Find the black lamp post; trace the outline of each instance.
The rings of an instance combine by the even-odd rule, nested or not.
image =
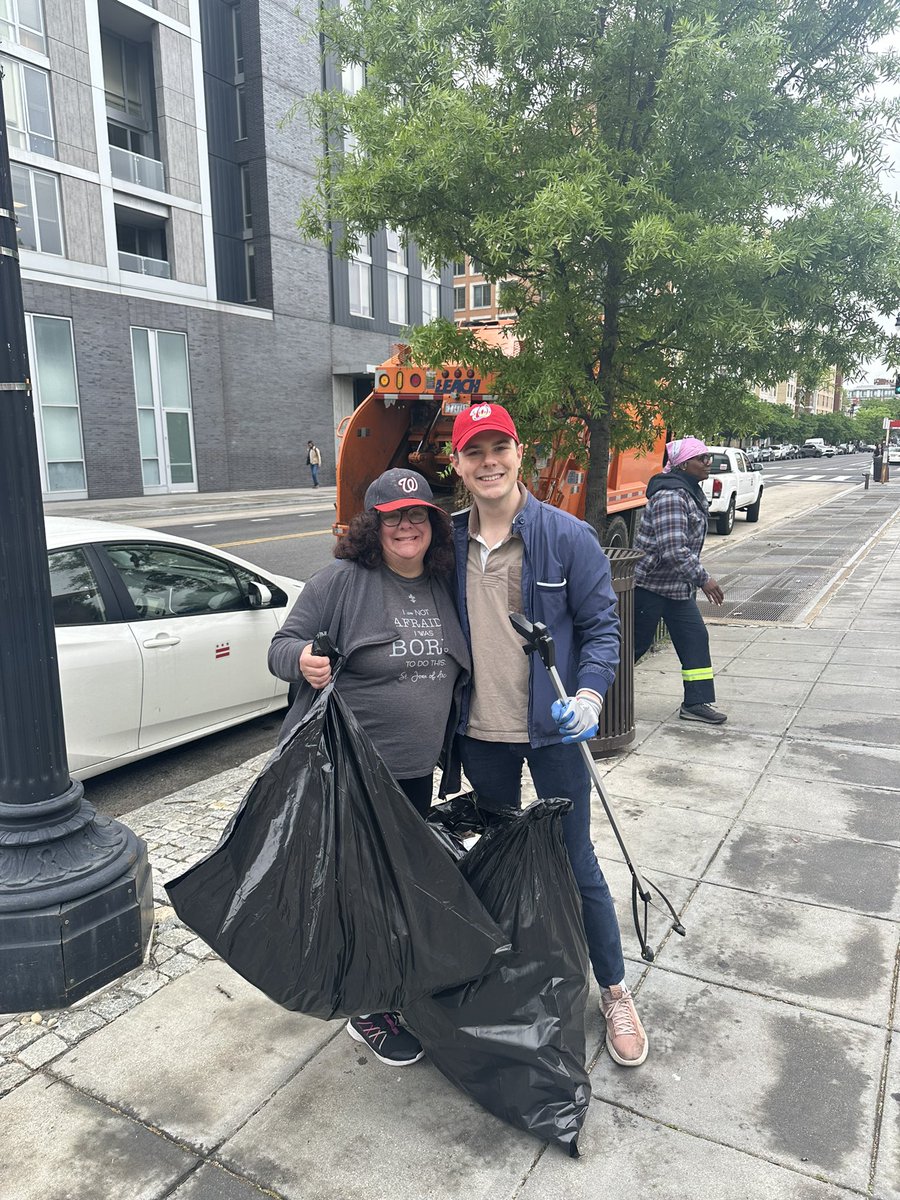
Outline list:
[[[152,926],[152,887],[146,845],[123,825],[97,814],[83,798],[83,787],[68,775],[32,399],[30,387],[11,175],[3,98],[0,87],[0,1013],[66,1006],[142,962]]]

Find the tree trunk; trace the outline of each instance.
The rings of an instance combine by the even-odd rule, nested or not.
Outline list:
[[[610,442],[610,426],[609,411],[604,409],[598,416],[591,418],[586,422],[590,441],[586,487],[585,520],[594,527],[602,541],[605,534],[607,519],[607,488]]]

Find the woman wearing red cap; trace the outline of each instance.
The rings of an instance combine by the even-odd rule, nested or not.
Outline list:
[[[331,661],[310,651],[315,634],[325,629],[345,660],[335,683],[411,803],[424,817],[432,801],[434,768],[442,754],[449,765],[460,697],[471,663],[451,590],[454,559],[449,518],[434,502],[428,482],[415,471],[397,467],[382,474],[366,491],[365,511],[352,518],[348,533],[335,545],[335,560],[308,581],[288,618],[272,640],[268,656],[269,668],[276,677],[301,684],[281,732],[284,736],[306,713],[317,691],[331,682]],[[401,1066],[420,1060],[424,1051],[394,1013],[372,1013],[349,1020],[348,1032],[388,1065]],[[455,779],[442,779],[441,793],[458,787],[458,767]]]

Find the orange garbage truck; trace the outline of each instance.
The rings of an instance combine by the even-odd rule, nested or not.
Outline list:
[[[491,379],[482,377],[471,367],[451,365],[433,371],[410,363],[405,346],[376,369],[372,393],[338,425],[337,488],[335,534],[344,533],[352,516],[362,510],[365,491],[374,478],[388,468],[410,466],[428,479],[436,500],[452,512],[458,505],[457,480],[450,464],[449,446],[454,418],[472,404],[492,401]],[[603,543],[608,547],[627,547],[632,545],[646,497],[646,483],[662,466],[665,435],[662,429],[651,451],[612,452],[610,456],[607,483],[608,528]],[[536,497],[583,519],[587,468],[572,454],[556,446],[531,448],[531,464],[523,480]]]

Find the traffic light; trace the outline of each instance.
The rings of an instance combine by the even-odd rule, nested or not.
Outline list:
[[[895,376],[894,393],[895,397],[900,397],[900,374]]]

